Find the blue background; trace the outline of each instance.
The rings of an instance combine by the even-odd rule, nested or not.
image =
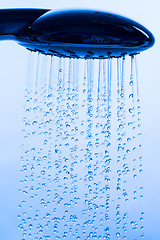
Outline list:
[[[136,0],[132,1],[122,0],[114,0],[110,1],[104,0],[93,1],[89,0],[82,0],[76,1],[66,0],[61,0],[57,1],[49,0],[44,1],[40,0],[22,0],[2,0],[0,4],[0,8],[22,8],[26,7],[31,8],[35,7],[42,8],[62,9],[67,8],[83,8],[96,9],[114,12],[131,18],[139,22],[152,31],[156,38],[156,43],[154,47],[138,56],[138,64],[140,91],[142,106],[142,116],[143,136],[142,141],[144,161],[144,183],[145,187],[144,198],[145,222],[144,220],[145,232],[145,240],[159,240],[159,220],[160,210],[159,206],[160,192],[160,176],[159,172],[160,164],[160,96],[159,92],[160,86],[160,62],[159,58],[160,50],[160,27],[159,29],[160,16],[159,12],[160,4],[158,0],[147,1],[143,0]],[[0,217],[0,240],[20,240],[17,228],[17,212],[18,198],[19,164],[21,153],[21,144],[23,140],[21,135],[21,131],[23,126],[22,120],[23,114],[23,102],[27,63],[28,52],[23,48],[12,42],[1,42],[0,45]]]

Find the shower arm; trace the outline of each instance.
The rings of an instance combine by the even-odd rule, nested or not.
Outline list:
[[[50,10],[48,9],[4,9],[0,10],[0,40],[16,40],[16,33],[20,30],[28,25],[32,24],[35,20],[48,11]]]

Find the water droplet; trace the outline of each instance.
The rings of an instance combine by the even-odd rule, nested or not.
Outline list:
[[[131,94],[130,93],[129,98],[133,98],[133,94]]]
[[[45,174],[45,170],[42,170],[41,173],[43,176]]]
[[[133,86],[133,81],[132,79],[129,83],[130,86]]]
[[[117,231],[116,236],[119,240],[120,238],[120,233],[118,232]]]

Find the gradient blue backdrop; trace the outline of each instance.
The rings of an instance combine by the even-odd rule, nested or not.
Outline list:
[[[143,147],[144,165],[145,205],[144,203],[145,215],[145,240],[159,240],[160,209],[159,205],[160,193],[160,176],[159,172],[160,166],[160,79],[160,62],[159,58],[160,50],[160,29],[159,25],[160,19],[160,4],[158,0],[147,1],[145,0],[136,0],[132,1],[124,0],[99,0],[95,1],[91,0],[61,0],[57,1],[53,0],[22,0],[2,0],[0,3],[0,8],[34,8],[32,7],[60,9],[69,8],[90,8],[114,12],[131,18],[139,22],[152,31],[156,38],[156,43],[154,48],[143,53],[138,57],[140,92],[142,103],[142,116],[143,136],[142,143]],[[21,134],[22,127],[24,86],[25,82],[27,61],[27,51],[21,47],[12,42],[1,42],[0,45],[0,240],[19,240],[20,238],[17,229],[17,221],[16,217],[17,213],[18,197],[17,188],[18,190],[19,165],[21,150],[20,146],[23,140]]]

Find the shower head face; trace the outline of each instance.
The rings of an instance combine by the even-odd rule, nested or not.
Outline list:
[[[151,32],[150,32],[144,27],[136,22],[124,17],[114,14],[99,11],[87,10],[52,11],[41,9],[42,13],[39,12],[37,18],[33,17],[33,9],[31,9],[32,13],[31,15],[28,11],[28,17],[31,21],[27,20],[26,25],[20,29],[18,28],[12,35],[19,43],[21,45],[32,51],[37,51],[46,54],[55,55],[61,57],[90,58],[97,58],[120,57],[126,54],[129,55],[136,54],[149,48],[154,45],[154,38]],[[22,15],[22,9],[19,9],[19,15]]]

